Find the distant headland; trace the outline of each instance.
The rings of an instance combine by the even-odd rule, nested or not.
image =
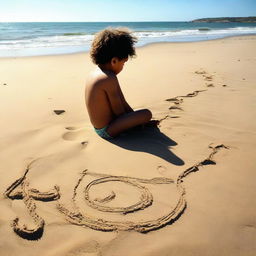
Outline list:
[[[256,16],[253,16],[249,17],[228,17],[212,18],[205,18],[192,20],[191,22],[207,22],[211,23],[222,22],[242,22],[240,23],[249,22],[256,22]]]

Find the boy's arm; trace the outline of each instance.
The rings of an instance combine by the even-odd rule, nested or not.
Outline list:
[[[123,100],[122,94],[120,94],[121,89],[120,88],[117,78],[113,77],[109,77],[106,82],[105,86],[105,90],[110,103],[111,108],[114,114],[117,116],[121,115],[127,112],[126,107]]]
[[[135,112],[134,111],[126,101],[125,102],[125,109],[127,113],[131,112]]]
[[[124,95],[123,94],[119,84],[118,83],[118,88],[120,95],[121,98],[125,108],[125,112],[127,113],[135,111],[130,107],[130,106],[125,99]]]

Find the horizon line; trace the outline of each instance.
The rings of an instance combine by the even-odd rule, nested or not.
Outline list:
[[[95,22],[100,23],[100,22],[102,23],[106,23],[106,22],[110,23],[119,22],[188,22],[191,20],[186,21],[182,20],[172,20],[174,21],[168,20],[147,20],[143,21],[0,21],[0,23],[18,23],[16,22],[23,23],[25,22],[38,23],[54,22],[56,23],[73,22],[73,23],[78,22],[84,22],[91,23]]]
[[[36,23],[54,23],[52,22],[59,23],[63,23],[67,22],[74,23],[82,22],[91,23],[104,23],[127,22],[189,22],[200,19],[204,19],[221,18],[255,18],[256,16],[220,16],[218,17],[214,16],[216,17],[193,18],[195,19],[187,20],[142,20],[124,21],[0,21],[0,23],[29,23],[27,22]]]

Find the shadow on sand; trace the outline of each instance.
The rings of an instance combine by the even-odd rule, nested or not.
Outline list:
[[[114,139],[108,141],[120,147],[130,150],[134,151],[145,152],[159,157],[167,161],[172,164],[180,166],[184,165],[184,161],[173,153],[170,149],[171,146],[176,146],[177,143],[164,134],[156,127],[148,127],[141,130],[136,130],[130,131]]]

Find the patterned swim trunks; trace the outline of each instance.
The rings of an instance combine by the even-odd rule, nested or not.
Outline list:
[[[109,126],[106,126],[100,129],[94,128],[96,133],[101,137],[104,139],[113,139],[113,137],[109,135],[107,131],[108,127]]]

